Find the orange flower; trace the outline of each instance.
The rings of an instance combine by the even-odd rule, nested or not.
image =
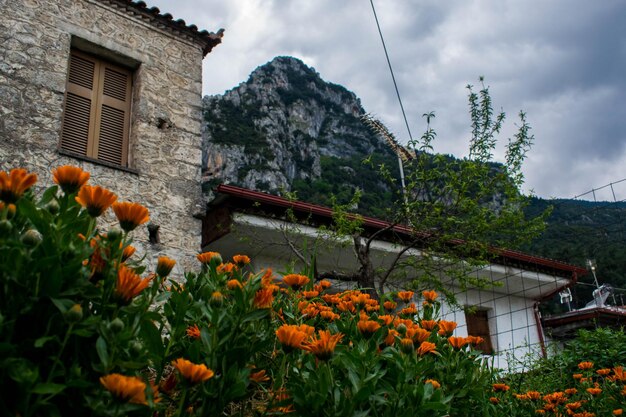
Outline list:
[[[79,191],[75,199],[78,203],[85,207],[88,213],[92,217],[98,217],[112,205],[117,200],[117,196],[115,194],[108,190],[99,186],[95,186],[84,185]]]
[[[536,391],[529,391],[525,394],[528,399],[532,400],[536,400],[540,399],[541,395],[540,392]]]
[[[320,330],[318,333],[320,337],[312,337],[311,340],[304,345],[304,349],[312,353],[320,360],[325,361],[331,358],[337,344],[343,338],[343,334],[339,333],[332,335],[326,330]]]
[[[194,339],[199,339],[201,336],[201,332],[197,324],[194,324],[194,325],[187,328],[186,331],[187,336]]]
[[[621,416],[623,413],[623,409],[616,409],[612,411],[612,414],[616,416]]]
[[[320,285],[323,289],[327,289],[332,286],[332,283],[330,281],[326,280],[323,280],[319,281],[318,285]]]
[[[534,411],[536,412],[534,413],[539,414],[545,414],[546,412],[545,410],[539,409]]]
[[[119,203],[117,202],[113,204],[113,210],[119,222],[121,227],[124,231],[129,232],[133,230],[140,225],[146,223],[149,219],[149,213],[147,208],[137,203],[123,202]]]
[[[255,372],[250,374],[249,379],[254,382],[257,383],[266,382],[270,380],[269,375],[268,377],[265,370],[261,370],[257,372]]]
[[[283,348],[287,352],[289,352],[296,348],[303,349],[305,340],[308,338],[309,334],[298,326],[294,325],[281,325],[276,331],[276,335]]]
[[[204,252],[197,255],[196,256],[197,260],[201,263],[203,264],[207,264],[212,262],[215,261],[215,263],[220,264],[222,263],[222,259],[220,254],[216,252],[212,252],[208,251],[210,252]]]
[[[603,368],[605,369],[600,369],[596,371],[597,374],[601,376],[605,376],[610,374],[611,373],[611,369]]]
[[[122,262],[124,262],[128,259],[136,252],[136,248],[131,245],[127,245],[123,250],[122,257]]]
[[[435,320],[421,320],[420,322],[420,326],[424,329],[429,330],[433,330],[436,325],[437,325],[437,321]]]
[[[321,311],[320,313],[320,317],[321,317],[325,320],[332,321],[336,320],[340,318],[340,315],[337,314],[331,311]]]
[[[391,312],[391,311],[395,310],[395,309],[397,305],[395,302],[391,301],[385,301],[383,304],[383,308],[387,311]]]
[[[439,328],[438,334],[442,336],[446,336],[451,335],[456,328],[457,327],[457,323],[453,321],[450,321],[440,320],[438,324]]]
[[[362,334],[366,337],[369,337],[375,333],[381,326],[378,322],[371,320],[359,320],[357,324],[357,327],[361,334]]]
[[[585,362],[581,362],[578,364],[578,368],[582,370],[587,370],[593,368],[594,363],[589,361],[583,361]]]
[[[415,342],[420,343],[425,342],[430,336],[431,334],[432,333],[424,329],[416,327],[412,327],[414,328],[409,328],[407,331],[407,336],[413,339]]]
[[[410,303],[408,307],[403,308],[400,312],[401,315],[413,315],[417,314],[417,309],[414,303]]]
[[[422,343],[417,350],[417,353],[421,356],[422,356],[428,353],[437,353],[435,349],[436,349],[436,347],[435,343],[427,342],[422,342]]]
[[[573,374],[572,376],[575,380],[579,380],[582,379],[583,375],[581,374]]]
[[[383,324],[388,326],[389,325],[393,322],[394,318],[393,316],[389,315],[379,315],[378,318]]]
[[[492,404],[497,404],[499,403],[499,399],[496,397],[490,397],[489,400]]]
[[[573,411],[578,409],[583,406],[582,405],[582,404],[580,401],[578,401],[574,402],[565,404],[565,406],[568,410],[572,410]]]
[[[237,266],[234,264],[229,262],[224,264],[218,265],[217,269],[216,269],[218,273],[221,273],[230,274],[237,270]]]
[[[439,382],[433,379],[427,379],[425,382],[425,384],[430,384],[432,385],[434,389],[438,389],[441,386]]]
[[[429,291],[423,291],[422,294],[423,298],[424,296],[425,301],[429,303],[433,303],[436,299],[438,296],[437,292],[431,290]]]
[[[16,168],[11,170],[8,174],[4,171],[0,172],[0,200],[8,204],[15,203],[23,194],[27,190],[35,184],[37,180],[36,174],[29,174],[24,168]]]
[[[473,345],[477,345],[481,344],[484,340],[482,337],[476,336],[471,336],[471,335],[467,337],[468,342]]]
[[[570,396],[574,395],[579,391],[575,388],[569,388],[564,390],[565,393]]]
[[[414,293],[413,291],[399,291],[397,295],[400,300],[406,303],[410,302],[412,300]]]
[[[617,367],[613,368],[614,375],[612,376],[613,380],[618,381],[616,380],[622,381],[626,381],[626,373],[621,365]]]
[[[90,174],[79,167],[66,165],[59,167],[53,171],[53,179],[56,184],[58,184],[66,195],[70,195],[75,193],[90,179]]]
[[[239,280],[235,279],[230,279],[232,280],[228,280],[226,284],[228,289],[231,290],[233,290],[237,288],[243,288],[243,286]]]
[[[246,265],[250,263],[250,259],[248,256],[244,255],[239,255],[239,254],[233,256],[233,262],[236,264],[241,266]]]
[[[494,393],[495,392],[505,392],[509,390],[510,388],[509,386],[503,383],[497,383],[492,385]]]
[[[283,282],[294,290],[297,290],[309,283],[310,279],[306,276],[298,274],[289,274],[283,277]]]
[[[316,291],[303,291],[302,294],[307,300],[309,300],[318,296],[320,292]]]
[[[139,404],[147,404],[145,395],[146,383],[138,377],[120,375],[122,374],[113,373],[100,377],[100,381],[103,386],[115,396],[127,402]]]
[[[214,376],[214,372],[203,364],[196,364],[182,358],[180,358],[172,362],[172,365],[178,370],[181,375],[190,382],[194,384],[206,381]]]
[[[166,256],[162,256],[158,258],[156,272],[159,277],[164,278],[168,276],[171,272],[176,263],[176,261]]]
[[[272,288],[264,288],[259,290],[255,293],[254,302],[254,306],[259,309],[266,309],[271,308],[274,300],[274,294]]]
[[[402,351],[406,353],[409,353],[413,352],[414,347],[413,340],[409,338],[402,338],[400,341],[400,346]]]
[[[456,349],[460,349],[464,346],[470,342],[464,337],[458,337],[452,336],[448,338],[448,340],[451,346]]]
[[[598,388],[587,388],[586,391],[592,395],[599,395],[602,391],[602,389]]]
[[[151,278],[149,277],[143,279],[132,270],[128,268],[124,265],[120,265],[115,291],[117,296],[127,303],[140,293],[149,285]]]

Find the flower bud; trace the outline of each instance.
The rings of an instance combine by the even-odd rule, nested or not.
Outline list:
[[[73,323],[80,321],[83,317],[83,310],[81,305],[79,304],[75,304],[65,313],[65,317],[68,322]]]
[[[132,353],[136,354],[140,354],[143,350],[143,345],[140,341],[134,340],[130,342],[129,346]]]
[[[116,227],[113,227],[109,229],[107,233],[107,239],[110,241],[115,241],[119,239],[121,237],[122,233],[121,229],[120,229]]]
[[[219,292],[215,291],[211,296],[210,301],[210,305],[216,307],[223,305],[224,300],[224,296]]]
[[[12,225],[10,221],[6,220],[0,220],[0,235],[4,235],[10,233],[12,229]]]
[[[43,239],[41,233],[34,229],[30,229],[22,234],[21,238],[21,242],[26,246],[30,248],[33,248],[41,243]]]
[[[115,319],[109,323],[109,328],[113,333],[117,333],[121,332],[124,328],[124,322],[119,318]]]
[[[52,214],[54,215],[58,214],[58,213],[60,209],[59,203],[55,200],[51,200],[46,206],[46,209]]]
[[[12,204],[8,204],[7,209],[7,219],[10,220],[15,216],[16,212],[16,205],[11,203]]]
[[[404,323],[400,323],[396,328],[396,329],[400,335],[404,336],[406,334],[407,330],[407,328],[405,324]]]

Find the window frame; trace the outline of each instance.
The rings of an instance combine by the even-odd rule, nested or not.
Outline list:
[[[465,318],[468,335],[482,337],[484,341],[477,345],[476,349],[481,351],[487,355],[494,355],[495,353],[491,338],[491,333],[489,325],[489,309],[471,307],[465,308]]]
[[[62,116],[62,121],[58,147],[59,153],[79,159],[134,173],[139,173],[136,169],[130,168],[130,140],[134,78],[136,70],[113,62],[98,55],[87,52],[72,46],[68,59],[68,66]],[[68,120],[68,94],[89,100],[90,106],[85,152],[80,152],[70,148],[78,143],[65,136]],[[119,143],[105,141],[102,129],[103,107],[107,107],[110,111],[123,113],[123,124],[120,144],[119,135],[113,139]],[[69,81],[73,56],[92,63],[93,67],[91,89]],[[124,100],[105,94],[105,75],[108,70],[125,76]],[[108,149],[120,153],[120,164],[100,157],[100,141],[108,144]],[[120,124],[113,126],[111,128],[119,128]],[[106,84],[109,89],[111,84]]]

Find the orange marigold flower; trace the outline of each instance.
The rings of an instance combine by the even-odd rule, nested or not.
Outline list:
[[[294,290],[298,290],[305,285],[309,283],[310,279],[306,276],[298,274],[288,274],[283,277],[283,282]]]
[[[535,410],[535,413],[538,414],[545,414],[546,412],[546,411],[542,409]]]
[[[457,323],[453,321],[450,321],[440,320],[438,324],[439,328],[438,334],[442,336],[446,336],[451,335],[456,328],[457,327]]]
[[[414,293],[413,291],[399,291],[397,295],[400,300],[406,303],[410,302],[412,300]]]
[[[218,307],[222,306],[224,301],[224,297],[222,293],[218,291],[213,291],[209,300],[210,305],[214,307]]]
[[[579,391],[575,388],[569,388],[564,390],[565,393],[570,396],[574,395]]]
[[[56,184],[58,184],[66,195],[70,195],[75,193],[90,179],[90,174],[79,167],[66,165],[56,168],[53,172],[53,179]]]
[[[381,326],[378,322],[371,320],[359,320],[357,323],[357,327],[360,333],[366,337],[369,337],[375,333]]]
[[[382,321],[383,323],[384,324],[388,326],[389,325],[393,322],[394,318],[393,316],[389,315],[380,315],[379,317],[378,315],[378,320]]]
[[[83,185],[74,199],[85,208],[91,217],[99,217],[104,212],[117,200],[117,196],[109,190],[99,186],[95,186]]]
[[[194,339],[199,339],[201,336],[201,332],[197,324],[194,324],[194,325],[187,328],[186,331],[187,336]]]
[[[147,404],[145,395],[146,383],[138,377],[121,375],[122,374],[113,373],[100,377],[100,381],[103,386],[115,396],[127,402],[139,404]]]
[[[266,382],[270,380],[269,376],[266,374],[266,370],[261,370],[250,374],[249,379],[252,381],[256,383]]]
[[[587,388],[586,391],[592,395],[599,395],[602,391],[602,389],[598,388]]]
[[[582,370],[585,370],[593,368],[594,363],[590,361],[583,361],[578,364],[578,368]]]
[[[619,408],[621,409],[616,409],[612,411],[612,414],[616,416],[621,416],[623,413],[623,409]]]
[[[407,307],[403,308],[400,312],[401,315],[413,315],[417,314],[417,309],[414,303],[412,303]]]
[[[309,300],[318,296],[320,292],[316,291],[303,291],[302,294],[307,300]]]
[[[255,293],[254,302],[254,306],[259,309],[266,309],[271,308],[274,300],[274,291],[270,288],[262,288]]]
[[[541,393],[538,391],[528,391],[526,394],[527,398],[531,400],[537,400],[541,398]]]
[[[429,303],[433,303],[436,299],[438,297],[438,293],[432,290],[428,290],[430,291],[423,291],[422,294],[423,298],[424,296],[425,301]]]
[[[414,340],[415,342],[420,343],[425,342],[430,336],[431,334],[432,333],[424,329],[416,327],[412,327],[407,329],[407,336]]]
[[[228,262],[229,263],[224,263],[217,266],[217,269],[216,269],[218,273],[223,273],[230,274],[237,270],[237,266],[235,264]]]
[[[113,204],[113,210],[120,224],[120,226],[124,231],[129,232],[133,230],[137,227],[149,221],[149,210],[141,204],[128,202],[117,202]]]
[[[248,256],[244,255],[239,255],[239,254],[233,256],[233,262],[238,265],[242,265],[240,266],[246,265],[250,263],[250,259]]]
[[[572,377],[576,380],[581,380],[583,376],[582,374],[573,374]]]
[[[332,335],[326,330],[320,330],[318,333],[319,337],[312,337],[310,341],[304,344],[304,349],[312,353],[320,360],[325,361],[331,358],[337,344],[343,338],[343,334],[339,333]]]
[[[206,381],[214,376],[214,371],[208,368],[203,364],[197,364],[193,363],[188,360],[180,358],[172,362],[172,365],[179,371],[180,375],[190,382],[194,384]]]
[[[448,338],[448,341],[452,347],[456,349],[460,349],[464,346],[470,342],[464,337],[458,337],[452,336]]]
[[[611,373],[611,369],[603,368],[605,369],[600,369],[596,371],[597,374],[601,376],[605,376],[610,374]]]
[[[566,402],[567,402],[567,397],[566,397],[564,392],[563,392],[557,391],[559,392],[554,392],[546,395],[545,394],[543,398],[545,402],[553,404],[562,404]]]
[[[437,324],[437,321],[435,320],[421,320],[420,323],[420,325],[422,328],[430,331],[434,329],[434,328]]]
[[[8,174],[4,171],[0,172],[0,199],[7,204],[15,203],[23,194],[27,190],[35,184],[37,180],[36,174],[32,173],[29,174],[24,168],[16,168],[11,170]]]
[[[400,336],[400,334],[397,330],[393,329],[389,329],[386,336],[384,340],[384,343],[388,346],[392,346],[395,342],[397,336]]]
[[[162,256],[158,258],[156,272],[159,277],[164,278],[168,276],[171,272],[176,263],[176,261],[166,256]]]
[[[131,269],[122,264],[118,270],[118,276],[115,289],[116,295],[124,301],[128,303],[136,296],[142,292],[149,284],[151,280],[151,276],[143,279]]]
[[[332,286],[332,283],[330,281],[326,280],[323,280],[319,281],[318,285],[320,285],[323,289],[327,289]]]
[[[136,248],[131,245],[125,246],[122,252],[122,259],[121,257],[122,262],[124,262],[128,259],[136,252]]]
[[[498,404],[500,402],[498,398],[496,397],[490,397],[489,400],[492,404]]]
[[[621,365],[617,367],[613,368],[614,375],[612,376],[613,380],[618,381],[616,380],[622,381],[626,381],[626,373]]]
[[[414,348],[414,344],[412,339],[408,338],[405,337],[400,340],[400,346],[402,351],[406,353],[410,353],[413,352]],[[390,334],[392,334],[391,331]]]
[[[424,343],[423,341],[417,350],[417,353],[421,356],[422,356],[428,353],[437,353],[435,349],[436,349],[436,347],[435,343],[433,343],[425,341]]]
[[[320,315],[324,320],[332,321],[336,320],[340,318],[340,315],[335,313],[331,311],[322,311],[321,310]]]
[[[437,381],[433,379],[427,379],[425,382],[425,384],[430,384],[432,385],[434,389],[436,389],[440,388],[441,384]]]
[[[385,301],[383,304],[383,308],[387,311],[392,312],[390,311],[394,311],[398,304],[392,301]]]
[[[471,335],[467,337],[467,339],[469,342],[471,344],[475,346],[480,344],[485,340],[481,337],[477,336],[471,336]]]
[[[239,280],[235,279],[230,279],[232,280],[228,280],[226,284],[228,289],[231,290],[233,290],[237,288],[242,288],[243,286],[241,282]]]
[[[509,386],[503,383],[495,383],[497,384],[493,384],[492,387],[494,392],[505,392],[509,390],[510,388]]]
[[[209,252],[204,252],[196,255],[197,260],[201,263],[203,264],[207,264],[213,262],[217,264],[221,264],[222,263],[222,259],[221,255],[217,252],[213,252],[207,251]]]
[[[572,410],[573,411],[579,409],[581,406],[582,408],[582,403],[579,401],[575,401],[577,402],[567,403],[566,402],[565,406],[568,410]]]
[[[283,348],[287,353],[297,348],[301,349],[303,348],[303,344],[309,335],[304,331],[299,328],[299,326],[293,325],[281,325],[276,331],[276,335]]]

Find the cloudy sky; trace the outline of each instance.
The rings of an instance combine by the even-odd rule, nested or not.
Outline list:
[[[626,177],[626,23],[626,2],[619,0],[590,1],[586,0],[373,0],[377,12],[413,136],[420,136],[425,127],[424,112],[435,111],[436,151],[461,156],[466,155],[469,132],[466,84],[478,84],[478,76],[484,76],[491,92],[495,107],[507,112],[507,123],[501,139],[502,144],[514,133],[518,111],[525,110],[536,141],[525,166],[526,188],[543,197],[572,197]],[[223,43],[204,59],[203,89],[205,94],[220,94],[245,80],[254,69],[279,55],[293,55],[316,69],[325,80],[343,85],[361,98],[364,108],[378,116],[402,141],[408,138],[369,0],[145,0],[150,4],[209,31],[225,28]],[[617,200],[626,199],[626,181],[613,186]],[[610,186],[595,193],[598,200],[613,200]],[[501,147],[496,154],[501,159],[503,152]]]

